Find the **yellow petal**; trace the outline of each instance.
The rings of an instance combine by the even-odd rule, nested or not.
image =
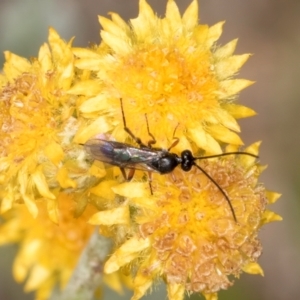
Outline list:
[[[261,141],[257,141],[259,142],[256,142],[252,144],[246,148],[245,149],[244,151],[247,152],[257,155],[258,155],[259,151],[259,148],[261,144]]]
[[[148,35],[149,29],[153,29],[152,28],[153,23],[156,24],[157,19],[150,5],[144,0],[140,0],[139,3],[139,14],[137,18],[133,19],[130,20],[130,21],[132,25],[133,29],[137,36],[137,38],[143,40]]]
[[[249,117],[252,116],[256,115],[256,112],[253,110],[247,107],[240,105],[229,103],[231,104],[223,104],[222,107],[223,108],[236,119]]]
[[[102,26],[104,31],[108,33],[117,37],[121,38],[126,41],[129,42],[129,41],[126,29],[125,31],[123,30],[128,28],[120,27],[116,23],[109,19],[101,16],[98,17],[99,22]]]
[[[71,50],[70,44],[66,44],[60,37],[56,31],[52,27],[49,30],[49,36],[48,40],[51,47],[53,60],[56,65],[56,76],[58,77],[57,82],[58,86],[65,90],[67,90],[71,85],[73,81],[74,71],[74,56]]]
[[[70,87],[73,80],[74,72],[74,67],[73,63],[74,61],[74,57],[72,52],[70,46],[63,41],[58,34],[53,28],[49,28],[49,36],[48,40],[51,47],[52,53],[53,58],[56,63],[56,73],[59,78],[57,82],[59,87],[65,90]]]
[[[110,288],[115,291],[119,294],[123,294],[123,288],[122,283],[120,279],[120,275],[119,272],[113,272],[115,273],[108,274],[104,274],[103,278],[103,282]]]
[[[36,257],[35,257],[40,250],[41,246],[41,240],[38,240],[34,239],[29,242],[26,242],[19,253],[18,254],[14,262],[13,267],[13,272],[15,280],[19,282],[23,281],[26,277],[29,269],[34,261],[35,261]]]
[[[263,213],[263,214],[261,222],[261,226],[262,225],[275,221],[281,221],[282,219],[283,218],[279,215],[271,211],[267,210]]]
[[[182,300],[184,299],[184,295],[185,289],[184,285],[180,284],[167,284],[168,298],[168,299],[173,300]]]
[[[207,294],[203,293],[203,295],[205,298],[205,300],[218,300],[218,296],[217,293]]]
[[[86,143],[86,141],[90,139],[90,138],[102,133],[105,133],[109,131],[111,127],[111,123],[107,122],[106,117],[100,116],[89,125],[79,129],[76,134],[73,140],[75,143],[82,144]]]
[[[157,206],[156,198],[152,197],[142,196],[144,197],[140,197],[130,198],[130,203],[134,205],[142,207],[144,209],[154,210],[158,207]],[[159,176],[161,176],[160,174]]]
[[[53,276],[51,276],[47,278],[37,289],[35,295],[36,299],[50,299],[53,292],[53,288],[57,283],[56,278]],[[64,279],[64,274],[61,274],[61,273],[65,273],[63,272],[60,273],[60,285],[62,287],[66,286]],[[68,282],[71,275],[69,274],[67,283]]]
[[[104,167],[103,163],[102,163],[98,161],[94,161],[93,165],[91,166],[89,170],[89,174],[98,178],[102,178],[106,175],[106,171]]]
[[[30,275],[25,285],[24,289],[27,293],[28,292],[32,291],[38,288],[43,282],[47,280],[47,279],[51,274],[51,270],[41,265],[38,265],[34,266],[30,273]]]
[[[38,214],[38,210],[34,197],[24,194],[23,193],[22,197],[27,208],[30,213],[33,217],[34,218],[36,218]]]
[[[77,200],[78,198],[74,212],[74,217],[78,218],[79,217],[80,217],[86,208],[88,204],[89,196],[88,196],[84,193],[77,197]]]
[[[231,131],[225,127],[220,125],[214,125],[208,127],[208,132],[216,139],[222,142],[224,142],[230,144],[239,145],[243,145],[243,143],[239,136],[235,133]]]
[[[92,98],[88,99],[84,102],[83,102],[79,108],[82,113],[90,113],[106,109],[109,107],[109,102],[107,98],[107,95],[101,94],[98,95]]]
[[[117,194],[126,197],[134,198],[137,197],[143,197],[148,196],[149,192],[147,183],[135,182],[125,182],[121,184],[120,184],[117,186],[112,187],[112,190]]]
[[[134,281],[134,293],[132,298],[130,299],[133,300],[138,300],[142,298],[145,294],[148,289],[152,286],[153,280],[151,277],[144,276],[143,274],[139,273],[138,273],[135,278]]]
[[[97,81],[93,80],[84,80],[86,81],[81,81],[68,90],[68,94],[73,94],[77,96],[80,95],[89,96],[93,96],[99,94],[101,91],[101,86]]]
[[[20,220],[15,218],[5,222],[6,223],[1,224],[0,229],[0,244],[1,246],[13,243],[16,243],[20,241],[21,236],[23,236],[23,233],[20,233],[20,229],[19,231],[20,225]]]
[[[206,48],[210,48],[205,44],[207,41],[207,37],[209,29],[209,27],[210,26],[201,24],[194,28],[193,32],[198,45],[201,45],[201,49],[203,46],[203,50],[209,51],[207,50],[210,50]]]
[[[264,276],[264,273],[261,267],[258,263],[254,262],[250,262],[252,263],[249,263],[243,267],[243,271],[249,274],[258,275]]]
[[[4,191],[3,196],[1,193],[1,213],[3,213],[11,209],[14,199],[14,192],[12,186],[13,185],[8,185],[5,192]]]
[[[101,31],[101,35],[103,42],[109,46],[115,53],[124,55],[131,52],[131,47],[129,43],[122,38],[114,35],[105,31]]]
[[[219,124],[220,123],[229,129],[236,132],[240,132],[240,128],[237,122],[233,116],[229,114],[226,110],[220,109],[217,114],[216,116],[217,120],[216,120],[215,124]]]
[[[56,178],[62,188],[76,188],[77,184],[76,181],[72,180],[68,175],[68,171],[66,167],[64,167],[64,166],[60,168],[57,173]]]
[[[45,43],[45,44],[41,46],[38,55],[38,61],[39,61],[43,72],[45,73],[48,71],[53,69],[53,66],[51,52],[48,44]],[[47,80],[46,76],[44,76],[40,79],[42,79],[44,84],[46,84]]]
[[[133,237],[125,242],[120,248],[116,250],[108,260],[105,265],[104,268],[104,272],[109,274],[116,271],[120,268],[139,256],[139,253],[150,246],[150,240],[148,239],[144,239],[136,237]]]
[[[173,31],[176,31],[181,25],[181,17],[179,9],[174,0],[170,0],[167,2],[166,13],[165,15],[168,22],[168,23]]]
[[[249,80],[241,79],[236,79],[232,80],[228,80],[222,81],[220,83],[221,92],[219,96],[221,100],[229,97],[238,93],[242,90],[253,84],[254,82]]]
[[[184,13],[182,19],[182,23],[186,30],[189,31],[191,30],[198,25],[198,1],[194,0],[193,0]]]
[[[241,55],[238,55],[232,56],[226,59],[220,60],[220,61],[216,63],[215,67],[216,73],[217,73],[220,80],[225,79],[229,77],[234,75],[242,66],[248,59],[250,56],[250,54],[245,54]]]
[[[8,51],[4,51],[4,53],[6,61],[4,65],[3,70],[5,74],[9,81],[12,81],[23,73],[29,71],[31,67],[31,66],[28,60],[22,57],[16,55]]]
[[[127,33],[128,37],[129,36],[130,30],[130,28],[124,20],[116,13],[110,12],[109,14],[111,17],[113,22],[118,25],[118,27],[122,29],[123,31]]]
[[[80,69],[89,70],[99,70],[100,67],[103,62],[104,58],[96,52],[94,50],[81,48],[72,48],[73,53],[78,57],[75,61],[74,65],[78,68]]]
[[[50,159],[50,161],[56,165],[61,162],[64,157],[64,152],[62,148],[58,143],[54,142],[53,142],[49,144],[44,148],[44,152],[46,156]]]
[[[24,202],[26,205],[28,210],[35,219],[38,214],[38,209],[36,205],[35,200],[32,194],[32,192],[30,193],[27,192],[28,184],[28,174],[26,170],[20,170],[18,174],[18,179],[20,186],[20,193]]]
[[[58,224],[58,203],[56,199],[51,200],[49,199],[48,198],[47,205],[48,215],[52,222],[55,222],[53,223]]]
[[[89,219],[88,223],[94,225],[108,225],[106,226],[113,225],[121,224],[128,225],[130,222],[130,216],[129,207],[127,206],[124,206],[109,210],[101,211],[95,214]]]
[[[108,200],[112,200],[115,198],[115,194],[111,188],[119,184],[118,183],[118,182],[114,180],[107,180],[100,182],[98,185],[90,189],[90,192],[95,195]]]
[[[189,129],[188,132],[190,135],[192,140],[196,143],[199,148],[204,150],[209,154],[218,154],[222,152],[219,144],[211,135],[207,133],[203,130],[202,126],[197,126],[199,127]]]
[[[83,48],[79,48],[75,47],[71,49],[75,55],[80,58],[85,58],[93,60],[94,59],[96,60],[100,58],[101,57],[98,53],[91,49]]]
[[[88,58],[81,58],[76,60],[75,65],[77,68],[82,69],[86,71],[86,70],[93,71],[99,70],[99,68],[103,62],[103,58],[94,59]]]
[[[55,199],[56,198],[54,194],[50,192],[46,178],[41,169],[42,166],[41,166],[36,169],[36,170],[31,176],[32,179],[35,184],[36,187],[39,192],[43,197],[51,199]]]
[[[237,42],[239,40],[235,39],[225,45],[219,48],[215,51],[214,55],[217,60],[220,60],[228,57],[232,55],[234,52],[236,48]]]
[[[209,26],[208,34],[207,38],[206,45],[208,48],[211,48],[214,44],[220,37],[222,33],[222,28],[225,22],[218,22],[218,23],[210,27]]]
[[[281,194],[275,192],[269,191],[267,189],[266,194],[266,196],[268,200],[268,203],[271,204],[275,203],[281,196]]]

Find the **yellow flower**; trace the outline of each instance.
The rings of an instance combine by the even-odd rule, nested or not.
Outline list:
[[[93,224],[109,225],[120,224],[120,220],[128,219],[128,211],[132,211],[130,228],[123,242],[106,263],[104,271],[108,273],[114,272],[129,264],[135,272],[134,279],[134,295],[132,299],[140,299],[151,286],[156,279],[163,278],[167,285],[169,299],[182,300],[184,293],[202,293],[208,299],[217,299],[217,292],[222,289],[226,289],[233,284],[232,276],[237,277],[243,272],[263,275],[263,271],[257,262],[262,250],[258,237],[258,230],[266,223],[277,220],[281,220],[281,217],[267,210],[266,205],[275,201],[279,195],[268,191],[258,182],[258,177],[264,168],[255,162],[255,158],[242,155],[200,161],[199,166],[209,174],[229,197],[238,221],[234,220],[230,207],[224,196],[215,185],[205,174],[195,167],[188,174],[178,168],[169,175],[155,177],[153,181],[154,196],[150,196],[147,184],[138,182],[134,183],[124,183],[113,188],[114,192],[126,198],[126,203],[120,208],[96,213],[89,221]],[[246,149],[250,153],[257,154],[259,142]],[[120,236],[124,235],[124,226],[122,226]],[[110,224],[105,221],[109,214]]]
[[[198,8],[197,1],[193,1],[181,18],[178,8],[173,0],[168,1],[165,19],[158,18],[145,0],[140,0],[140,14],[127,25],[116,13],[111,13],[111,20],[103,17],[98,17],[103,28],[101,32],[102,42],[99,48],[87,49],[74,48],[74,53],[78,58],[75,65],[82,70],[91,70],[97,77],[93,80],[102,88],[100,93],[91,93],[90,98],[83,102],[79,108],[80,113],[88,119],[93,120],[102,114],[115,127],[111,135],[118,141],[124,141],[129,136],[124,132],[119,100],[123,99],[127,125],[136,136],[149,139],[144,115],[147,114],[150,130],[157,140],[157,146],[167,148],[171,145],[174,130],[179,123],[176,135],[180,140],[178,151],[195,146],[209,153],[221,153],[220,143],[228,143],[241,146],[242,142],[236,132],[240,129],[235,119],[254,115],[253,110],[234,103],[238,93],[253,82],[243,79],[234,79],[235,75],[248,58],[249,54],[233,55],[238,40],[232,41],[222,47],[218,47],[216,43],[222,32],[222,22],[210,27],[198,24]],[[94,130],[77,133],[75,140],[83,144],[95,134]],[[80,82],[75,90],[84,92],[87,84]]]
[[[99,168],[95,171],[91,170],[87,173],[90,166],[84,160],[83,150],[78,147],[72,140],[79,126],[80,122],[76,115],[76,106],[81,97],[67,94],[74,81],[79,80],[85,74],[75,73],[74,58],[71,49],[71,43],[65,43],[54,30],[50,28],[49,35],[49,44],[44,44],[40,49],[38,57],[30,62],[9,52],[5,52],[4,74],[0,75],[0,82],[4,85],[0,91],[0,181],[1,214],[12,208],[16,202],[24,202],[32,215],[36,217],[38,213],[37,200],[44,199],[47,203],[49,215],[55,223],[58,219],[57,196],[61,190],[76,191],[76,196],[74,200],[78,202],[77,214],[79,215],[88,202],[88,189],[91,176],[100,178],[105,175],[104,169]]]
[[[25,291],[36,291],[36,300],[49,299],[54,287],[58,285],[62,288],[66,285],[77,263],[79,257],[94,230],[94,226],[87,224],[88,218],[97,211],[90,204],[79,218],[74,218],[74,213],[75,203],[71,196],[63,193],[58,196],[58,203],[59,213],[58,224],[53,223],[48,215],[46,202],[38,202],[39,213],[38,217],[34,219],[28,211],[24,204],[15,205],[15,208],[4,214],[5,221],[0,227],[0,245],[14,242],[20,244],[20,249],[14,262],[13,271],[16,281],[21,282],[26,280]]]

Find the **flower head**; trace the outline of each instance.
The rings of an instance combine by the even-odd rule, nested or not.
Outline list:
[[[30,62],[9,52],[5,53],[6,61],[4,67],[4,73],[1,77],[1,81],[4,85],[0,91],[0,137],[1,141],[0,148],[0,184],[1,212],[4,213],[13,207],[15,203],[25,203],[31,214],[36,217],[38,213],[37,201],[43,199],[47,201],[49,215],[54,222],[58,222],[58,209],[57,196],[60,191],[73,189],[76,193],[75,201],[79,202],[78,206],[85,207],[88,197],[85,195],[89,185],[85,183],[91,178],[92,170],[87,174],[88,167],[84,162],[81,149],[72,141],[80,122],[76,115],[76,104],[79,97],[68,93],[74,81],[79,80],[81,74],[75,74],[74,59],[71,49],[71,43],[65,43],[54,30],[50,28],[49,35],[49,44],[44,44],[40,49],[38,58],[34,59]],[[105,171],[98,168],[98,171],[93,173],[97,177],[105,176]],[[77,200],[81,198],[86,198],[84,203]],[[82,212],[82,207],[77,210]]]
[[[234,103],[237,94],[253,82],[242,79],[234,79],[235,75],[248,58],[249,54],[233,55],[237,41],[235,40],[222,47],[218,47],[216,43],[222,32],[222,22],[210,27],[198,24],[198,8],[197,1],[193,1],[182,17],[174,1],[168,1],[165,19],[156,16],[146,1],[140,0],[140,14],[127,25],[116,13],[111,13],[111,20],[98,17],[103,28],[101,35],[103,41],[99,49],[73,49],[78,59],[75,65],[79,68],[93,71],[97,77],[101,90],[100,94],[95,94],[78,108],[82,114],[91,119],[100,114],[106,115],[114,126],[113,136],[120,141],[124,141],[127,137],[123,127],[119,102],[119,98],[123,98],[127,125],[137,137],[149,138],[144,115],[147,114],[150,130],[157,140],[157,146],[166,148],[170,146],[175,127],[179,124],[176,134],[180,140],[178,151],[195,146],[209,153],[221,153],[220,142],[241,145],[242,141],[235,132],[240,131],[236,119],[255,114],[252,110]],[[79,139],[84,142],[93,135],[89,133]]]
[[[1,245],[9,243],[20,243],[20,249],[14,262],[13,271],[16,281],[21,282],[26,280],[25,291],[36,291],[36,299],[49,299],[53,289],[57,284],[62,288],[66,285],[77,263],[79,257],[86,244],[94,230],[94,226],[87,224],[87,220],[92,214],[96,212],[95,208],[89,205],[83,214],[78,218],[74,218],[75,202],[71,195],[63,194],[58,195],[58,203],[59,213],[58,224],[55,224],[49,217],[46,202],[38,202],[39,213],[38,217],[34,219],[23,204],[17,205],[3,216],[6,221],[0,227],[1,238],[0,243]]]
[[[259,229],[263,224],[271,221],[280,220],[280,217],[266,210],[266,205],[274,200],[278,195],[274,193],[269,193],[257,180],[263,168],[255,162],[254,157],[238,156],[227,156],[221,159],[207,159],[198,165],[213,178],[229,198],[235,213],[237,222],[234,218],[225,197],[211,180],[199,169],[195,167],[188,174],[178,169],[169,175],[154,177],[153,182],[154,195],[149,197],[149,189],[147,185],[139,183],[125,183],[113,188],[114,192],[128,199],[124,205],[122,214],[116,209],[95,214],[89,221],[93,224],[104,224],[104,215],[110,213],[110,223],[117,225],[126,212],[125,207],[131,207],[131,225],[126,239],[109,259],[105,266],[105,273],[113,272],[129,264],[135,273],[134,288],[135,293],[133,299],[140,299],[157,278],[163,278],[167,284],[169,299],[182,299],[184,292],[191,293],[201,293],[206,295],[207,299],[222,289],[226,289],[233,284],[232,276],[237,277],[243,272],[263,275],[263,271],[257,262],[262,250],[257,234]],[[245,150],[257,154],[258,143]]]

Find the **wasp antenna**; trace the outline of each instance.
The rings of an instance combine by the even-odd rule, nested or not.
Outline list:
[[[208,178],[210,179],[223,195],[228,203],[229,206],[234,219],[237,224],[237,219],[233,207],[229,198],[224,191],[214,179],[202,168],[198,165],[194,163],[193,165],[203,172],[207,177]]]
[[[214,155],[198,157],[194,157],[194,160],[206,159],[219,157],[231,155],[246,155],[251,156],[255,158],[259,158],[259,156],[251,153],[245,152],[229,152],[225,153],[219,154]]]

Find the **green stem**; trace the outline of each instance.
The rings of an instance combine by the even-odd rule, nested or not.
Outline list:
[[[99,235],[98,230],[96,230],[91,237],[89,242],[84,250],[72,275],[66,288],[60,293],[54,292],[51,297],[51,300],[87,300],[94,299],[94,293],[96,289],[100,286],[102,279],[104,263],[110,251],[111,247],[111,243],[109,239]]]

